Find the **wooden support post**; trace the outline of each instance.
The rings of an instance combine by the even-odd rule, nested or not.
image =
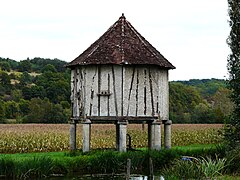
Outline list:
[[[131,159],[127,159],[127,168],[126,179],[130,179],[131,173]]]
[[[76,121],[74,120],[72,120],[70,124],[70,150],[72,151],[76,150]]]
[[[149,157],[149,176],[152,177],[153,177],[154,171],[153,166],[153,162],[151,157]]]
[[[164,124],[164,145],[166,149],[170,149],[171,147],[171,127],[172,121],[171,120],[167,120]]]
[[[88,119],[86,119],[86,120],[82,122],[82,127],[83,127],[82,131],[83,130],[82,134],[83,142],[83,152],[87,152],[90,151],[90,143],[91,127],[91,121]]]
[[[117,123],[115,124],[116,128],[116,149],[119,150],[119,124]]]
[[[148,149],[152,149],[152,123],[148,123]]]
[[[125,121],[120,121],[118,122],[119,126],[119,136],[118,143],[119,141],[118,146],[118,151],[122,152],[126,152],[126,140],[127,126],[127,122]]]

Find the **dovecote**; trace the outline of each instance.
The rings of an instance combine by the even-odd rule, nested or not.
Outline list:
[[[149,129],[148,140],[149,148],[159,150],[161,147],[161,124],[164,124],[165,148],[171,148],[171,122],[169,119],[169,103],[168,70],[176,68],[143,37],[137,31],[126,19],[123,14],[105,33],[80,55],[66,66],[71,69],[71,88],[72,118],[70,132],[70,146],[71,150],[76,149],[76,123],[80,122],[83,126],[83,152],[90,151],[90,135],[91,124],[96,123],[112,123],[116,125],[116,148],[120,151],[126,151],[126,135],[128,123],[139,123],[137,124],[147,123]]]

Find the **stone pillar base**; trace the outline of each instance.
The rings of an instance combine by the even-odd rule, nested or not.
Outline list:
[[[171,120],[167,120],[164,124],[164,145],[166,149],[170,149],[171,147],[171,127],[172,121]]]
[[[149,135],[148,140],[150,141],[148,146],[149,146],[150,149],[156,150],[160,150],[161,148],[161,121],[155,121],[150,124],[149,123],[148,137]]]
[[[119,152],[126,152],[127,148],[126,150],[126,142],[127,126],[127,122],[125,121],[119,121],[117,125],[118,126],[117,130],[118,128],[118,137],[117,144],[118,142],[117,147]]]
[[[71,151],[75,151],[76,149],[76,123],[74,120],[70,122],[70,149]]]
[[[82,122],[82,132],[83,130],[82,134],[83,142],[83,146],[82,148],[83,152],[87,152],[90,151],[90,142],[91,126],[91,121],[88,119],[86,119],[86,120]]]

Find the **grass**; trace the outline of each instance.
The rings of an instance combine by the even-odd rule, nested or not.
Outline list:
[[[14,153],[37,152],[67,151],[69,148],[69,124],[1,124],[0,127],[0,153]],[[222,125],[218,125],[208,124],[204,125],[198,124],[189,124],[181,125],[173,124],[172,129],[172,146],[185,146],[193,144],[216,144],[220,142],[222,137],[219,135],[218,131],[221,129]],[[91,149],[96,149],[115,148],[115,125],[92,125],[91,136]],[[147,126],[143,130],[141,125],[134,125],[130,124],[128,127],[128,134],[130,134],[132,138],[132,146],[135,148],[142,148],[147,147]],[[77,125],[77,147],[82,147],[82,140],[81,125]]]
[[[83,153],[80,151],[73,155],[68,152],[53,152],[31,153],[2,154],[0,154],[0,166],[2,170],[0,171],[0,175],[13,176],[17,178],[43,177],[52,174],[67,174],[75,172],[86,173],[122,173],[126,171],[126,165],[127,159],[131,158],[131,172],[134,173],[148,174],[148,166],[149,158],[151,157],[153,161],[153,165],[156,171],[158,171],[169,164],[177,158],[180,158],[181,154],[181,151],[175,149],[169,150],[164,150],[158,151],[150,151],[146,150],[138,151],[132,151],[124,153],[120,153],[116,151],[108,150],[94,150],[88,153]],[[199,146],[199,151],[201,148]]]
[[[148,174],[148,166],[149,158],[153,159],[152,160],[154,169],[156,174],[160,170],[161,170],[165,167],[172,167],[172,163],[177,160],[181,159],[181,156],[184,155],[194,156],[198,150],[198,154],[211,151],[213,155],[214,154],[218,153],[216,146],[210,145],[206,146],[202,145],[193,145],[195,146],[181,147],[176,147],[172,149],[163,149],[159,152],[160,151],[149,151],[144,148],[138,151],[131,151],[124,153],[120,153],[116,151],[108,150],[93,150],[88,153],[82,153],[80,150],[73,154],[67,151],[65,152],[51,152],[29,153],[4,154],[0,154],[0,168],[5,170],[0,171],[0,175],[3,174],[10,177],[21,178],[40,177],[49,176],[52,174],[64,174],[64,175],[73,173],[77,171],[80,175],[92,173],[104,173],[108,174],[117,173],[122,173],[126,172],[126,165],[127,159],[131,158],[131,173]],[[194,151],[191,151],[191,147],[193,147]]]

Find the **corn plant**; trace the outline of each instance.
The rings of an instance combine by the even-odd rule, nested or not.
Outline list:
[[[12,153],[35,152],[64,151],[69,150],[69,124],[0,124],[0,153]],[[222,125],[216,125],[186,124],[182,124],[178,125],[173,123],[172,130],[172,146],[184,146],[194,144],[214,144],[218,143],[222,140],[222,136],[218,132],[219,129],[221,129]],[[93,124],[91,134],[91,149],[115,148],[116,140],[116,129],[114,125],[108,124],[110,125]],[[132,148],[138,148],[147,147],[148,143],[148,137],[147,128],[142,128],[143,125],[129,124],[127,130],[130,135],[132,139]],[[82,148],[82,129],[81,125],[77,125],[77,147]],[[163,137],[163,128],[162,130],[162,139]]]

